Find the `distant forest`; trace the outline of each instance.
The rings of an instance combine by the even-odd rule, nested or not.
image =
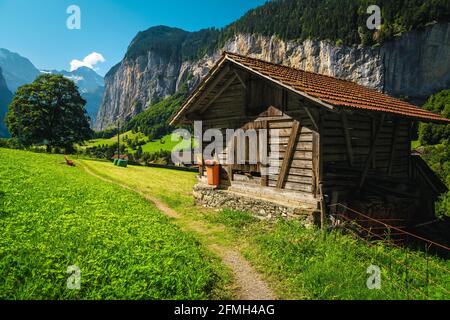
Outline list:
[[[274,0],[250,11],[237,21],[222,29],[206,29],[195,32],[189,32],[179,29],[161,26],[151,28],[138,34],[130,45],[126,57],[133,58],[145,54],[150,50],[159,51],[169,58],[175,55],[184,61],[188,60],[197,59],[222,47],[225,42],[239,33],[259,34],[267,36],[274,35],[284,40],[295,40],[302,41],[308,39],[330,40],[339,45],[361,45],[373,46],[413,29],[422,28],[432,23],[442,21],[450,21],[450,0]],[[365,26],[369,15],[366,8],[375,4],[382,8],[382,25],[381,30],[370,30]]]

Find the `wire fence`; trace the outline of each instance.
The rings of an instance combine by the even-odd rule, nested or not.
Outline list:
[[[366,255],[365,260],[369,259],[383,270],[382,275],[384,277],[383,286],[379,289],[387,299],[419,299],[423,300],[432,299],[450,299],[450,269],[449,260],[441,259],[431,253],[433,248],[446,252],[450,257],[450,248],[444,245],[407,231],[406,221],[402,219],[376,219],[339,203],[330,206],[333,224],[332,228],[340,230],[345,233],[373,248],[381,244],[387,248],[386,250],[380,249],[361,254]],[[408,244],[412,242],[416,245],[414,250]],[[376,258],[372,255],[376,251]]]

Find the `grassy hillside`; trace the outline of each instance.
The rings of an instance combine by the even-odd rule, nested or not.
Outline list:
[[[181,105],[187,95],[187,87],[182,87],[176,94],[150,106],[144,111],[133,118],[124,126],[126,130],[132,130],[136,132],[142,132],[151,139],[159,138],[171,132],[172,129],[169,125],[169,120],[172,115]]]
[[[126,152],[133,154],[136,153],[136,148],[134,148],[129,144],[137,141],[137,144],[142,146],[142,152],[153,153],[162,151],[166,151],[170,152],[175,149],[184,148],[189,147],[189,142],[184,142],[180,144],[182,140],[181,137],[176,141],[172,141],[172,135],[170,134],[166,135],[161,138],[153,140],[153,141],[148,138],[142,133],[133,133],[132,131],[128,131],[120,135],[120,143],[126,145]],[[86,142],[85,146],[79,147],[83,149],[91,147],[96,147],[117,145],[117,134],[113,137],[108,139],[96,139]]]
[[[273,283],[277,290],[278,298],[287,299],[446,299],[450,290],[450,263],[433,257],[426,259],[422,253],[400,249],[380,244],[370,245],[338,232],[323,233],[315,228],[307,230],[299,221],[279,221],[275,223],[258,220],[247,213],[228,210],[205,209],[194,205],[192,197],[192,188],[195,183],[195,174],[170,170],[130,166],[126,171],[107,163],[84,161],[88,166],[99,175],[126,184],[134,190],[151,194],[182,215],[182,223],[186,225],[194,225],[208,223],[208,230],[215,230],[215,237],[233,247],[239,247],[253,265]],[[382,290],[369,290],[366,285],[368,277],[367,268],[372,265],[380,267],[382,280]],[[203,241],[209,242],[209,237]]]
[[[164,215],[138,195],[89,176],[80,167],[74,168],[63,165],[63,157],[3,149],[0,149],[0,241],[0,299],[203,299],[212,297],[220,282],[216,261],[210,257],[193,237],[179,230]],[[67,268],[73,265],[79,266],[81,271],[81,290],[68,290],[66,284],[68,277]]]

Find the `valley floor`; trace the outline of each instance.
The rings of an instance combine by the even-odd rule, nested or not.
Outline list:
[[[315,229],[308,230],[295,221],[266,222],[257,220],[247,213],[228,210],[213,210],[196,206],[191,195],[196,174],[155,168],[136,167],[118,168],[107,162],[75,160],[77,167],[71,168],[63,165],[63,157],[0,149],[0,233],[5,236],[0,237],[0,298],[7,299],[113,299],[206,299],[210,298],[277,299],[448,299],[450,295],[450,263],[433,257],[424,258],[423,254],[396,249],[382,245],[370,246],[335,232],[325,234]],[[381,290],[368,290],[367,285],[367,268],[372,265],[380,266],[382,285]],[[67,267],[72,265],[79,266],[81,271],[81,290],[68,290],[66,284],[68,276]]]

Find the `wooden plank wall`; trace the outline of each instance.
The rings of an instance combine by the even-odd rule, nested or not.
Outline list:
[[[202,115],[202,119],[204,123],[204,128],[234,128],[236,124],[240,125],[244,120],[245,115],[246,93],[239,80],[236,79],[221,96],[214,101]]]
[[[279,120],[273,120],[269,122],[270,150],[274,150],[277,146],[280,152],[278,158],[271,157],[271,165],[280,168],[285,156],[287,146],[291,132],[294,119],[300,122],[300,130],[291,164],[284,187],[285,189],[305,192],[310,193],[314,193],[315,189],[315,174],[313,168],[313,125],[311,120],[303,107],[312,107],[312,113],[315,113],[314,108],[306,102],[301,100],[296,96],[292,94],[287,94],[287,103],[285,107],[285,113],[291,119]],[[272,187],[276,187],[279,176],[279,169],[271,172],[268,178],[268,185]]]
[[[322,160],[325,167],[344,167],[355,169],[362,170],[365,165],[377,130],[378,124],[373,118],[365,114],[346,114],[351,145],[352,161],[350,161],[349,154],[342,115],[337,113],[326,113],[323,117],[323,130],[321,137],[323,140],[323,151]],[[410,141],[409,133],[410,121],[391,117],[386,117],[381,128],[379,138],[376,144],[375,154],[370,164],[369,174],[376,174],[379,176],[389,176],[406,179],[409,175]],[[326,185],[335,184],[339,185],[339,181],[332,181],[328,179]]]
[[[237,77],[210,106],[205,100],[207,108],[198,115],[203,122],[204,131],[210,128],[222,128],[225,139],[225,129],[235,129],[247,127],[262,128],[261,122],[269,129],[269,152],[278,147],[280,151],[279,155],[270,157],[271,165],[276,165],[278,169],[272,169],[267,179],[260,179],[263,184],[273,188],[280,187],[280,169],[284,160],[288,143],[291,137],[293,122],[298,120],[300,127],[289,169],[286,174],[282,188],[295,191],[317,194],[318,185],[322,180],[326,192],[347,190],[361,182],[356,174],[355,179],[342,179],[337,175],[329,175],[326,168],[346,168],[363,171],[367,161],[378,127],[377,121],[370,114],[361,112],[346,113],[344,118],[341,113],[329,112],[294,94],[290,93],[270,82],[241,73],[240,78],[245,80],[245,87]],[[381,129],[374,156],[370,163],[368,174],[388,177],[409,178],[410,152],[409,121],[387,116]],[[239,165],[233,169],[251,173],[260,172],[260,165]],[[220,84],[210,95],[214,97],[223,88]],[[230,75],[221,80],[224,84],[229,82]],[[278,141],[274,140],[276,136],[280,137]]]
[[[211,128],[222,128],[225,137],[225,128],[233,129],[256,126],[261,127],[258,123],[266,123],[269,134],[269,143],[268,152],[273,151],[277,145],[280,151],[278,158],[274,156],[270,158],[270,164],[278,166],[278,170],[271,170],[267,180],[267,187],[276,188],[279,177],[279,171],[285,155],[294,120],[300,121],[300,129],[296,142],[291,164],[287,174],[283,189],[310,193],[314,193],[316,177],[313,171],[313,134],[314,126],[309,115],[305,112],[304,107],[310,107],[311,113],[317,116],[314,107],[306,101],[302,101],[298,96],[285,92],[280,88],[264,80],[252,79],[245,90],[238,79],[201,115],[204,130]],[[260,170],[259,166],[235,166],[235,169],[251,171]],[[219,157],[224,158],[225,154]],[[274,138],[278,136],[278,141]]]

